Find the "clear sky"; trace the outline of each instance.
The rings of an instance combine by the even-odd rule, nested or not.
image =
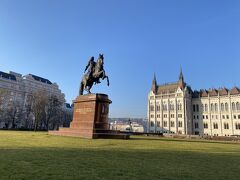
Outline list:
[[[61,90],[66,94],[66,99],[69,103],[78,95],[79,83],[88,59],[92,56],[97,57],[99,53],[105,54],[105,68],[110,78],[110,87],[106,87],[106,81],[93,88],[92,92],[107,93],[113,102],[110,108],[110,117],[146,117],[147,111],[147,96],[150,89],[154,72],[156,72],[158,84],[178,80],[180,67],[182,64],[185,80],[193,89],[227,87],[240,86],[240,0],[123,0],[0,0],[0,71],[13,71],[25,74],[32,73],[58,83]]]

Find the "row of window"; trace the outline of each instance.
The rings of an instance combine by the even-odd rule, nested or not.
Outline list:
[[[213,123],[213,129],[219,129],[218,123]],[[240,123],[235,123],[235,129],[240,130]],[[204,123],[204,125],[203,123],[204,129],[208,129],[209,128],[209,124],[208,123]],[[229,129],[229,123],[224,123],[224,129],[227,129],[225,130]],[[168,123],[167,121],[163,121],[163,127],[168,127]],[[174,121],[170,121],[170,127],[175,127],[175,123]],[[178,127],[181,127],[179,128],[183,127],[183,125],[182,121],[179,121],[178,123]],[[199,123],[196,122],[194,125],[195,129],[198,129],[199,127]],[[154,123],[152,120],[150,123],[151,127],[154,127]],[[160,121],[157,121],[157,127],[161,127],[160,125]]]
[[[222,115],[222,119],[230,119],[230,116],[228,115]],[[240,119],[240,115],[233,115],[233,119]],[[203,114],[202,119],[209,119],[209,116],[208,115],[204,115]],[[199,117],[198,115],[194,115],[193,118],[195,121],[197,119],[198,121]],[[218,115],[212,115],[211,118],[214,119],[218,119]]]
[[[175,132],[173,131],[156,131],[156,133],[162,133],[175,134]],[[178,134],[182,134],[182,131],[178,131]],[[149,131],[152,133],[154,133],[154,131]]]
[[[218,104],[217,103],[213,104],[215,103],[211,103],[210,106],[210,111],[213,112],[218,112],[219,110]],[[232,111],[240,111],[240,103],[238,102],[234,103],[236,102],[233,102],[231,107],[232,109]],[[227,103],[221,103],[220,108],[221,111],[229,111],[229,104]],[[208,104],[203,104],[202,103],[201,108],[203,112],[207,112],[209,111],[209,107]],[[194,104],[193,107],[193,112],[199,112],[199,106],[198,104]]]
[[[229,134],[225,134],[224,136],[229,137],[230,135]],[[213,136],[219,136],[219,134],[213,134]],[[203,135],[208,136],[210,135],[207,133]],[[198,132],[197,132],[198,134],[200,133]],[[196,135],[196,132],[195,133]]]
[[[174,104],[168,104],[170,105],[164,104],[162,104],[162,110],[165,111],[169,110],[174,111],[175,109],[175,108]],[[182,109],[182,104],[180,103],[177,104],[177,109],[178,111],[182,111],[183,107]],[[161,111],[161,106],[160,105],[156,105],[156,111],[159,112]],[[151,112],[155,111],[155,109],[154,105],[151,105],[150,107],[150,111],[153,111]]]
[[[168,127],[168,122],[167,121],[163,121],[163,127]],[[173,121],[170,122],[170,127],[175,127],[175,122]],[[182,121],[179,121],[178,123],[178,127],[182,127],[183,125]],[[154,127],[154,123],[152,120],[150,123],[151,128],[152,127]],[[160,127],[160,121],[157,121],[157,127]]]
[[[175,118],[175,114],[170,114],[170,118]],[[163,114],[163,118],[168,118],[168,115],[167,114]],[[178,118],[182,118],[183,117],[182,114],[178,114]],[[161,115],[159,114],[156,115],[157,118],[161,118]],[[154,118],[154,115],[152,114],[149,116],[152,118]]]
[[[240,130],[240,123],[235,123],[235,129]],[[213,123],[213,129],[218,129],[219,127],[218,128],[218,123]],[[229,129],[229,123],[224,123],[224,129]],[[208,129],[209,128],[208,123],[204,123],[204,125],[203,123],[204,129]],[[195,129],[199,128],[198,127],[198,123],[195,123]]]

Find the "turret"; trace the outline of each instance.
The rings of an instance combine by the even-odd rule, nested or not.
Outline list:
[[[154,77],[152,83],[152,90],[155,95],[157,92],[157,82],[155,73],[154,72]]]
[[[184,89],[186,84],[185,84],[182,70],[182,66],[180,70],[179,81],[178,80],[179,84],[179,87],[183,90]]]

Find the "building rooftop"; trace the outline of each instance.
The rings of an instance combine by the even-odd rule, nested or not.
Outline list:
[[[16,81],[16,76],[12,74],[7,73],[0,71],[0,77],[11,80]]]
[[[152,90],[154,94],[160,94],[175,93],[178,89],[179,88],[183,90],[184,90],[185,86],[186,88],[187,86],[188,90],[192,91],[189,85],[188,87],[187,85],[184,81],[183,72],[182,73],[182,69],[181,67],[179,78],[177,82],[169,83],[167,83],[160,85],[157,84],[156,76],[154,73],[154,77],[152,83],[152,87],[151,91]]]
[[[161,84],[159,85],[158,86],[155,74],[152,82],[152,89],[151,89],[154,94],[160,94],[175,93],[180,87],[183,91],[184,88],[187,88],[189,93],[192,94],[192,98],[207,97],[221,96],[234,95],[240,95],[240,89],[237,87],[233,87],[232,89],[224,88],[226,87],[215,89],[217,88],[207,89],[209,90],[203,89],[192,91],[191,87],[187,85],[184,81],[182,70],[181,68],[179,79],[177,82]]]
[[[161,94],[162,92],[162,94],[170,92],[171,93],[172,92],[176,92],[179,86],[179,83],[177,82],[175,83],[171,83],[160,85],[157,86],[157,94]]]
[[[51,86],[52,82],[47,79],[41,77],[31,74],[28,75],[32,76],[34,80],[44,83],[50,84]]]
[[[193,98],[206,97],[211,96],[209,97],[218,96],[225,96],[229,94],[231,95],[235,95],[240,94],[240,91],[238,87],[234,87],[231,89],[230,90],[224,87],[224,88],[213,89],[205,90],[207,89],[202,89],[199,91],[194,91],[193,94]]]

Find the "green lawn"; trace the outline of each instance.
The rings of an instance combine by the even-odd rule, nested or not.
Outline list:
[[[44,133],[5,131],[0,131],[0,179],[148,179],[190,179],[214,179],[218,180],[223,179],[240,179],[240,144],[222,142],[202,141],[192,141],[147,137],[133,137],[129,140],[89,140],[77,138],[52,136]]]

